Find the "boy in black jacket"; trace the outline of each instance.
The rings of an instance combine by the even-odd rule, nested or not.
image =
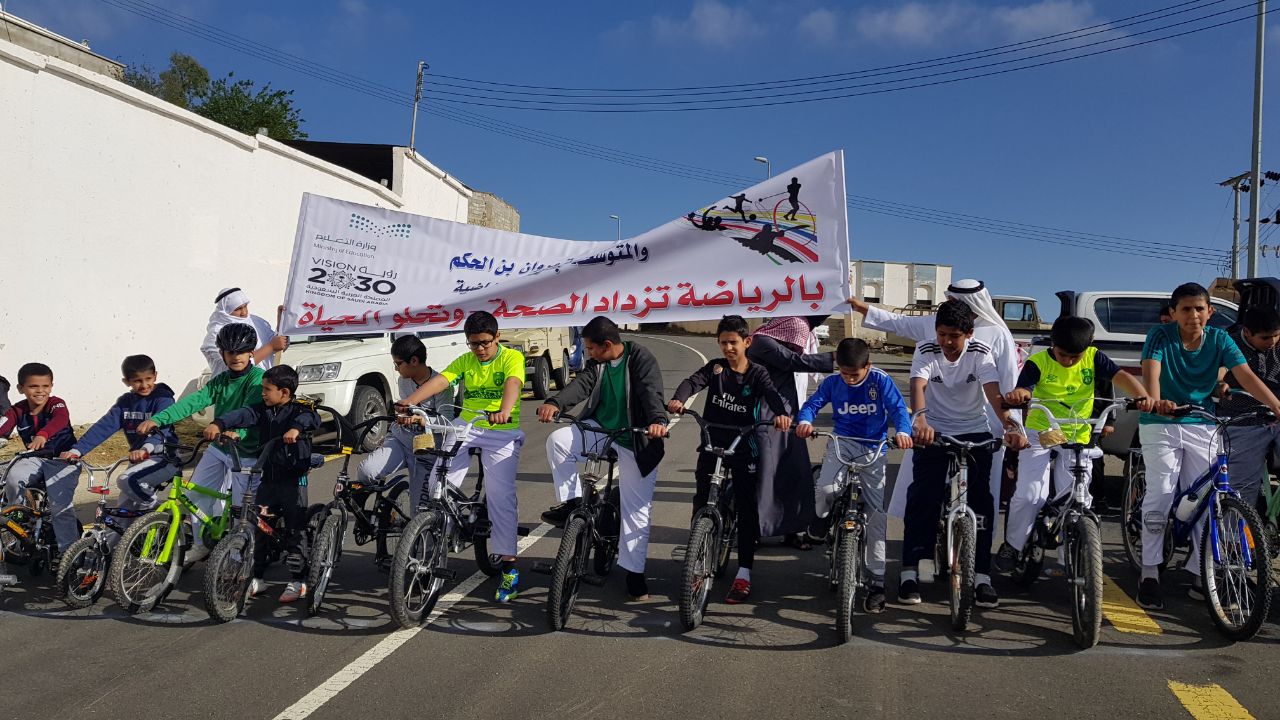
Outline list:
[[[627,591],[636,601],[649,598],[644,572],[650,526],[650,515],[658,465],[663,456],[668,417],[663,405],[663,388],[660,368],[652,352],[633,342],[623,342],[617,324],[600,315],[583,327],[582,336],[591,361],[560,394],[547,400],[537,411],[540,422],[551,422],[561,410],[569,411],[585,401],[580,417],[606,428],[647,427],[646,435],[624,435],[615,442],[618,460],[621,520],[618,564],[627,571]],[[560,526],[581,500],[577,463],[584,446],[583,433],[572,427],[562,427],[548,436],[547,451],[558,498],[563,502],[541,515],[546,522]],[[589,442],[600,441],[598,435]]]
[[[214,420],[210,427],[220,432],[237,428],[256,428],[263,443],[278,437],[282,443],[275,444],[269,454],[261,456],[257,461],[263,470],[261,483],[256,492],[255,503],[283,516],[289,551],[287,563],[293,570],[292,579],[278,600],[283,603],[293,602],[306,596],[307,558],[301,553],[300,536],[305,520],[305,509],[299,501],[299,482],[311,467],[311,443],[309,434],[319,427],[320,419],[312,408],[294,400],[299,378],[296,371],[288,365],[280,365],[267,370],[262,379],[262,402],[232,411]],[[267,562],[268,543],[260,531],[255,547],[255,558],[250,595],[256,595],[266,588],[263,576]]]
[[[669,412],[681,413],[690,397],[707,389],[702,419],[711,424],[745,427],[758,422],[760,403],[765,403],[774,415],[774,427],[784,432],[790,429],[792,408],[774,386],[767,370],[761,365],[749,362],[746,354],[752,340],[748,324],[742,316],[730,315],[723,318],[717,327],[717,339],[724,358],[712,360],[680,384],[667,407]],[[760,533],[757,499],[757,443],[754,435],[750,435],[737,445],[734,456],[724,459],[726,469],[732,473],[734,505],[738,520],[737,531],[739,569],[725,602],[729,604],[739,604],[749,599],[755,547]],[[694,514],[707,502],[716,456],[700,451],[695,473],[697,487],[693,502]],[[708,432],[715,447],[727,448],[737,435],[731,430],[712,428]]]

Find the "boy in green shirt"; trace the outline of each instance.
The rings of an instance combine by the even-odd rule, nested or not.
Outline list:
[[[253,353],[257,348],[257,335],[253,326],[242,323],[233,323],[224,326],[217,334],[216,344],[228,369],[212,378],[203,388],[138,425],[137,434],[144,436],[155,428],[171,425],[213,404],[216,417],[261,401],[263,370],[253,364]],[[246,488],[248,477],[246,473],[233,473],[231,456],[216,447],[211,446],[206,449],[191,477],[192,484],[225,493],[232,486],[232,504],[237,505]],[[246,471],[254,465],[260,444],[256,430],[249,429],[237,431],[241,438],[238,444],[242,469]],[[186,559],[192,562],[200,560],[209,554],[212,546],[198,539],[202,524],[193,514],[191,518],[195,541]],[[212,517],[222,514],[223,501],[198,493],[191,493],[188,498],[207,515]],[[204,432],[205,439],[216,439],[219,433],[213,425]]]
[[[496,318],[488,312],[478,311],[467,318],[463,330],[472,353],[459,357],[437,375],[430,378],[396,406],[400,410],[420,403],[461,381],[464,397],[460,421],[475,421],[474,430],[453,460],[448,476],[448,482],[456,487],[462,483],[470,464],[470,448],[478,448],[485,473],[486,506],[492,527],[490,540],[492,552],[502,557],[502,578],[494,600],[505,603],[518,595],[519,574],[515,562],[517,536],[518,508],[515,483],[520,450],[525,436],[519,428],[519,402],[525,379],[525,358],[520,352],[499,343],[500,335]]]

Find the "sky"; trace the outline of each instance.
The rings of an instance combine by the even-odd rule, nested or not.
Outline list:
[[[952,264],[954,277],[981,277],[995,293],[1033,295],[1051,317],[1056,290],[1167,290],[1184,281],[1208,283],[1220,273],[1214,262],[1180,262],[1212,250],[1226,254],[1231,242],[1231,193],[1217,183],[1249,169],[1255,29],[1253,20],[1083,59],[954,83],[814,102],[716,110],[666,113],[575,113],[460,105],[456,101],[495,102],[439,93],[498,96],[455,87],[486,82],[529,86],[618,89],[728,86],[814,77],[953,56],[1100,25],[1094,35],[1046,51],[1097,42],[1096,51],[1244,16],[1246,10],[1143,36],[1143,30],[1245,6],[1244,2],[1196,0],[1178,8],[1189,12],[1156,23],[1121,27],[1118,19],[1171,6],[1176,0],[985,2],[966,0],[887,2],[674,0],[657,3],[386,3],[367,0],[253,2],[190,0],[163,4],[172,12],[298,58],[293,70],[148,19],[138,0],[11,0],[3,9],[77,40],[88,39],[96,53],[162,70],[173,50],[193,55],[217,76],[229,73],[293,92],[311,140],[408,144],[410,108],[313,77],[335,71],[389,88],[383,95],[411,96],[419,59],[430,64],[416,147],[428,159],[473,187],[500,195],[521,212],[523,232],[574,239],[611,239],[619,214],[624,235],[638,234],[736,191],[766,172],[754,156],[766,156],[777,173],[834,149],[845,150],[847,193],[865,199],[848,212],[852,258]],[[570,140],[570,146],[617,160],[619,152],[713,172],[712,180],[675,176],[568,151],[481,129],[490,119]],[[975,222],[936,210],[1035,226],[1040,241],[957,227]],[[1279,169],[1280,135],[1280,113],[1263,131],[1263,167]],[[1280,48],[1269,52],[1267,96],[1279,101]],[[907,213],[945,222],[920,222],[882,213],[887,202],[927,208]],[[815,87],[781,82],[751,94],[781,98]],[[1263,214],[1274,216],[1280,200],[1272,184],[1263,189]],[[1280,276],[1280,262],[1267,253],[1259,274]],[[1269,40],[1280,39],[1279,13],[1269,16]],[[919,72],[935,73],[964,67],[954,63]],[[502,104],[532,96],[501,94]]]

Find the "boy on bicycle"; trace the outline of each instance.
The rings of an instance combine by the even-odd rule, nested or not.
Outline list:
[[[387,477],[405,468],[409,475],[410,508],[411,516],[416,514],[424,477],[430,472],[413,459],[413,439],[416,434],[410,426],[414,419],[406,417],[405,422],[392,426],[382,446],[368,455],[359,466],[357,476],[360,481],[367,483],[376,477]],[[426,364],[427,350],[421,340],[411,334],[396,339],[391,346],[392,361],[399,378],[397,382],[397,395],[402,400],[406,399],[427,382],[440,374]],[[420,403],[418,407],[452,419],[451,396],[447,388],[436,395],[430,396]]]
[[[120,507],[144,514],[158,504],[155,497],[155,487],[174,476],[176,467],[166,450],[165,443],[177,444],[177,438],[171,428],[166,428],[159,437],[150,437],[137,431],[141,423],[174,404],[174,393],[168,385],[158,382],[154,361],[147,355],[130,355],[121,364],[122,382],[129,388],[71,449],[61,454],[59,459],[74,460],[88,454],[116,432],[122,432],[129,445],[131,467],[118,477],[117,483],[122,495]],[[79,467],[73,466],[64,472],[79,474]],[[113,540],[118,540],[118,535],[112,535]]]
[[[265,508],[267,514],[280,514],[284,519],[287,553],[286,563],[292,572],[292,579],[278,599],[282,603],[290,603],[306,596],[307,558],[301,547],[301,535],[305,522],[305,508],[299,495],[299,483],[311,467],[311,433],[320,427],[320,418],[311,406],[296,401],[298,378],[296,371],[288,365],[278,365],[264,372],[261,382],[261,402],[221,414],[206,429],[209,435],[242,428],[254,428],[261,443],[276,437],[281,440],[267,456],[258,457],[257,464],[262,466],[261,480],[255,496],[255,504]],[[268,562],[269,542],[260,529],[254,529],[257,534],[252,580],[248,590],[251,597],[265,590],[264,573]]]
[[[637,601],[649,598],[644,572],[650,528],[650,515],[658,465],[663,457],[667,418],[661,372],[655,356],[640,344],[623,341],[617,324],[602,315],[590,321],[581,332],[590,362],[565,389],[538,408],[538,420],[551,423],[562,409],[567,411],[585,402],[581,417],[605,428],[648,427],[645,435],[623,435],[614,444],[618,457],[620,513],[620,542],[618,564],[627,571],[626,582],[629,595]],[[587,441],[575,427],[564,427],[549,433],[546,448],[560,504],[543,513],[542,520],[562,526],[569,514],[582,502],[577,462]]]
[[[1018,450],[1027,442],[1003,405],[999,385],[999,371],[988,346],[973,340],[974,314],[967,304],[951,299],[941,305],[935,319],[936,342],[919,342],[913,357],[910,386],[911,404],[916,413],[913,428],[914,451],[913,480],[907,494],[899,601],[908,605],[921,603],[918,585],[918,562],[933,555],[939,512],[947,492],[951,455],[945,447],[932,446],[935,436],[946,435],[963,442],[988,442],[995,439],[985,409],[990,403],[1004,426],[1006,443]],[[973,480],[968,484],[967,503],[977,516],[975,605],[986,608],[996,608],[1000,602],[989,577],[994,507],[989,483]],[[971,479],[989,478],[993,451],[980,448],[969,451]]]
[[[470,448],[479,448],[485,475],[486,508],[492,525],[491,546],[493,553],[501,556],[502,576],[494,600],[504,603],[518,596],[519,574],[515,563],[518,528],[518,507],[515,481],[524,434],[519,428],[519,402],[525,379],[525,359],[522,353],[502,344],[496,318],[488,312],[478,311],[467,317],[463,328],[471,353],[460,356],[441,372],[422,383],[396,406],[400,411],[423,402],[445,391],[453,384],[461,382],[464,394],[461,421],[475,420],[474,429],[453,459],[447,479],[455,487],[462,483],[470,464]]]
[[[680,413],[691,396],[708,388],[703,413],[705,422],[738,427],[750,426],[757,422],[759,402],[766,402],[775,415],[774,427],[784,432],[790,429],[792,408],[775,388],[766,369],[749,361],[746,352],[751,343],[751,333],[746,320],[739,315],[723,317],[717,328],[717,339],[724,358],[713,360],[680,383],[667,407],[669,412]],[[739,569],[725,600],[726,604],[740,604],[749,598],[751,590],[751,571],[760,530],[757,503],[756,444],[750,436],[740,443],[733,456],[724,459],[725,469],[732,472],[734,509],[737,515],[737,544]],[[710,492],[711,475],[716,463],[716,456],[700,451],[695,473],[696,490],[693,502],[694,513],[705,505]],[[712,445],[726,449],[738,435],[732,430],[713,428],[708,431]]]
[[[60,554],[79,538],[73,503],[79,473],[68,473],[68,464],[53,457],[70,449],[76,441],[71,425],[66,402],[52,394],[54,372],[43,363],[27,363],[20,367],[18,374],[18,391],[26,398],[11,406],[0,419],[0,438],[8,438],[15,429],[28,450],[40,454],[15,460],[9,468],[5,490],[5,503],[17,503],[25,488],[43,481]]]
[[[1006,406],[1018,408],[1027,405],[1034,395],[1038,402],[1051,410],[1054,418],[1066,421],[1076,419],[1089,420],[1093,415],[1094,397],[1101,394],[1097,387],[1111,382],[1127,395],[1138,399],[1140,409],[1151,409],[1145,390],[1137,379],[1121,370],[1103,353],[1093,346],[1094,328],[1090,320],[1078,317],[1059,317],[1051,328],[1051,348],[1032,355],[1023,366],[1016,387],[1005,395]],[[1018,479],[1008,508],[1005,537],[995,561],[998,571],[1009,572],[1013,570],[1029,538],[1038,513],[1048,498],[1051,478],[1059,499],[1072,491],[1072,452],[1054,450],[1041,444],[1039,434],[1050,429],[1050,421],[1037,409],[1026,417],[1026,424],[1030,446],[1018,454]],[[1067,443],[1089,443],[1092,427],[1085,425],[1062,424]],[[1101,457],[1101,450],[1095,447],[1086,452],[1090,459]],[[1086,506],[1091,502],[1086,486]],[[1103,429],[1104,437],[1113,428]]]
[[[1257,502],[1262,483],[1267,476],[1267,463],[1271,450],[1280,438],[1280,425],[1259,423],[1255,425],[1235,425],[1225,430],[1229,451],[1230,482],[1233,489],[1240,493],[1242,500],[1251,507]],[[1274,395],[1280,390],[1280,312],[1270,306],[1255,306],[1241,314],[1239,326],[1227,332],[1244,356],[1249,367]],[[1257,407],[1257,401],[1237,394],[1225,394],[1219,404],[1219,412],[1226,415],[1241,413]],[[1227,383],[1228,389],[1239,389],[1241,384],[1232,376]]]
[[[888,374],[872,366],[869,347],[862,339],[846,338],[837,345],[835,359],[839,373],[827,377],[804,405],[799,414],[796,435],[801,438],[811,437],[814,432],[812,423],[818,414],[829,402],[833,407],[834,434],[841,436],[838,448],[834,441],[829,442],[815,490],[815,510],[818,518],[828,518],[839,487],[837,482],[844,467],[837,452],[853,459],[874,452],[872,445],[887,439],[890,422],[894,428],[898,448],[911,449],[913,444],[908,430],[911,425],[908,409],[902,394]],[[884,577],[887,518],[884,495],[886,456],[882,454],[875,462],[858,471],[868,509],[867,546],[866,567],[872,576],[864,602],[864,609],[870,613],[881,613],[885,605]]]
[[[145,436],[155,428],[169,426],[211,405],[217,417],[254,403],[261,397],[263,370],[253,364],[253,353],[257,348],[257,335],[253,325],[232,323],[222,327],[216,337],[216,344],[228,369],[212,378],[204,387],[139,424],[137,432]],[[190,483],[204,488],[225,493],[229,487],[232,491],[232,504],[237,505],[248,481],[245,473],[233,474],[231,456],[218,447],[209,446],[205,450],[191,477]],[[250,428],[236,433],[240,438],[237,446],[242,468],[247,471],[254,463],[260,444],[256,429]],[[213,547],[202,538],[203,523],[192,513],[193,544],[185,558],[190,563],[206,558]],[[192,492],[187,499],[209,517],[218,517],[223,511],[223,500]],[[219,433],[210,426],[205,429],[204,439],[215,440]]]
[[[1243,389],[1280,416],[1280,401],[1250,368],[1240,349],[1225,331],[1207,325],[1213,313],[1207,290],[1194,282],[1178,286],[1171,295],[1174,322],[1153,327],[1147,335],[1142,354],[1143,383],[1156,411],[1141,415],[1139,432],[1146,472],[1142,533],[1143,570],[1136,602],[1146,609],[1163,609],[1164,605],[1159,576],[1159,566],[1163,560],[1165,527],[1172,502],[1177,493],[1196,482],[1210,468],[1215,458],[1214,427],[1197,417],[1170,417],[1179,405],[1204,405],[1217,385],[1220,369],[1227,369]],[[1193,532],[1191,557],[1186,567],[1195,576],[1191,593],[1197,595],[1199,582],[1199,532]]]

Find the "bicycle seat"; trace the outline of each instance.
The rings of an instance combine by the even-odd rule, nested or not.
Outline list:
[[[317,453],[312,453],[310,456],[310,467],[313,469],[322,468],[326,461],[324,455]]]

